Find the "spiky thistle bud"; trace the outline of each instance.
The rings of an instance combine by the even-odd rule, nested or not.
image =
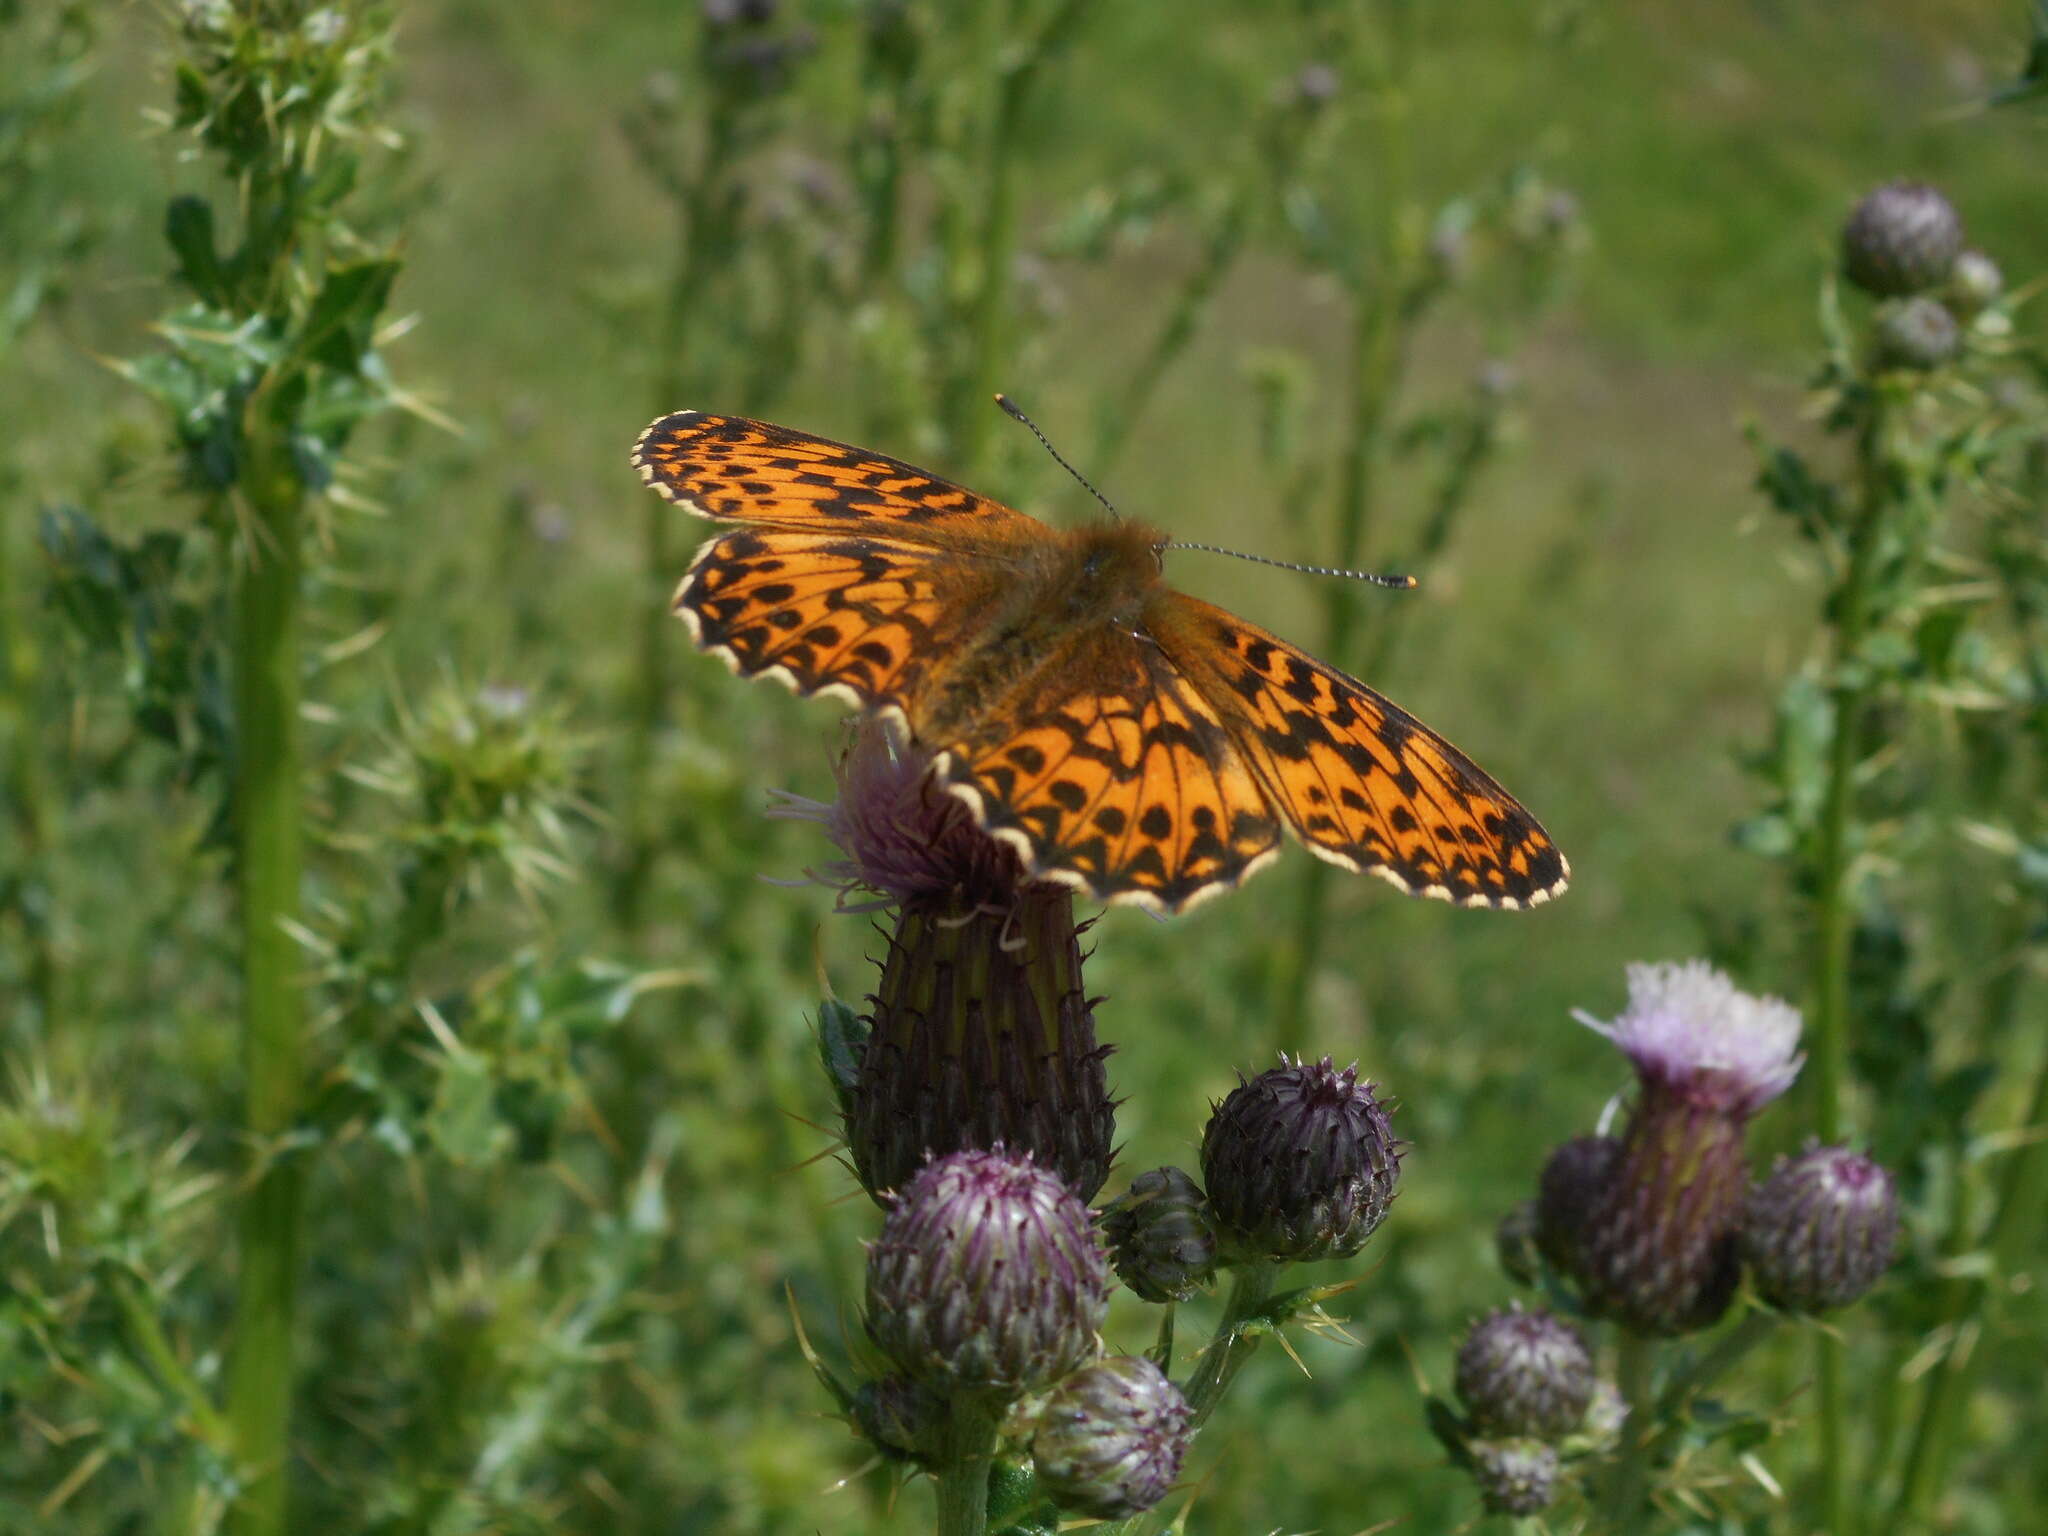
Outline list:
[[[867,1253],[866,1325],[876,1344],[903,1375],[945,1397],[967,1394],[1004,1402],[1051,1386],[1090,1357],[1107,1302],[1110,1273],[1090,1213],[1058,1177],[1024,1157],[1000,1151],[962,1151],[934,1161],[908,1183]]]
[[[1123,1519],[1147,1510],[1162,1499],[1177,1477],[1191,1437],[1192,1410],[1178,1389],[1152,1361],[1141,1357],[1111,1357],[1081,1369],[1061,1383],[1044,1404],[1031,1446],[1041,1487],[1063,1509],[1105,1520]]]
[[[1102,1212],[1102,1228],[1117,1275],[1139,1298],[1157,1303],[1187,1299],[1214,1274],[1217,1246],[1202,1190],[1189,1175],[1177,1167],[1165,1166],[1137,1175],[1126,1192]]]
[[[1751,1117],[1792,1084],[1800,1065],[1798,1012],[1780,1000],[1744,995],[1724,974],[1700,962],[1629,967],[1629,1007],[1610,1024],[1576,1015],[1612,1040],[1628,1057],[1638,1077],[1638,1092],[1615,1169],[1577,1231],[1578,1276],[1590,1309],[1642,1334],[1678,1335],[1711,1325],[1724,1312],[1738,1277],[1736,1239],[1747,1183],[1742,1136]]]
[[[1878,361],[1883,366],[1914,371],[1932,371],[1953,359],[1961,349],[1962,336],[1956,318],[1944,304],[1923,295],[1884,305],[1875,320],[1874,335]]]
[[[1540,1512],[1553,1501],[1561,1464],[1557,1450],[1540,1440],[1522,1438],[1498,1440],[1474,1440],[1467,1447],[1475,1480],[1487,1512],[1522,1517]]]
[[[1543,1256],[1560,1274],[1575,1282],[1582,1281],[1582,1238],[1587,1221],[1602,1201],[1621,1157],[1621,1143],[1611,1136],[1587,1135],[1564,1142],[1552,1152],[1540,1175],[1536,1205],[1536,1243]]]
[[[873,722],[859,732],[838,765],[839,799],[829,806],[785,795],[773,814],[819,822],[847,858],[815,869],[812,877],[838,888],[847,909],[898,908],[853,1083],[842,1098],[844,1128],[856,1175],[877,1201],[912,1177],[930,1156],[1002,1144],[1059,1173],[1085,1202],[1106,1180],[1114,1148],[1114,1109],[1104,1065],[1109,1050],[1096,1045],[1092,1003],[1085,993],[1072,894],[1063,887],[1025,880],[1014,850],[985,834],[968,807],[933,782],[929,758]]]
[[[1231,1258],[1303,1261],[1348,1257],[1358,1252],[1385,1216],[1399,1180],[1400,1149],[1384,1107],[1353,1065],[1339,1072],[1327,1056],[1315,1064],[1282,1056],[1282,1064],[1238,1085],[1213,1112],[1204,1135],[1201,1165],[1222,1252]]]
[[[1515,1308],[1492,1313],[1474,1326],[1457,1354],[1455,1388],[1475,1425],[1483,1435],[1557,1440],[1576,1430],[1584,1419],[1596,1383],[1591,1354],[1577,1329],[1546,1311],[1525,1312]]]
[[[1850,1305],[1874,1287],[1892,1261],[1900,1221],[1893,1178],[1882,1166],[1844,1146],[1815,1146],[1790,1159],[1781,1159],[1770,1174],[1748,1197],[1740,1243],[1758,1293],[1772,1305],[1791,1312],[1819,1313]]]
[[[1951,272],[1946,295],[1949,306],[1961,317],[1973,317],[1996,302],[2003,293],[2003,275],[1997,264],[1984,252],[1966,249],[1957,257]]]
[[[1877,297],[1902,297],[1922,292],[1944,283],[1963,245],[1962,219],[1942,192],[1927,184],[1900,180],[1876,188],[1857,205],[1844,225],[1842,240],[1843,271],[1850,281]]]

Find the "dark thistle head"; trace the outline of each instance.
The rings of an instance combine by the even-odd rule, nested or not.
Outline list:
[[[1177,1167],[1165,1166],[1137,1175],[1125,1193],[1102,1211],[1101,1225],[1117,1275],[1139,1298],[1156,1303],[1188,1299],[1213,1276],[1218,1247],[1202,1190],[1189,1175]]]
[[[1899,1231],[1898,1201],[1891,1173],[1873,1161],[1843,1146],[1813,1146],[1793,1158],[1780,1160],[1767,1178],[1749,1194],[1741,1232],[1741,1250],[1758,1293],[1770,1304],[1786,1311],[1815,1314],[1848,1306],[1874,1288],[1891,1263]]]
[[[999,1150],[957,1152],[931,1163],[904,1187],[867,1255],[866,1320],[870,1336],[903,1377],[945,1398],[966,1395],[1003,1403],[1048,1388],[1093,1356],[1111,1279],[1092,1216],[1061,1180],[1029,1159]]]
[[[903,1184],[933,1155],[1002,1144],[1057,1172],[1084,1201],[1105,1182],[1114,1149],[1114,1106],[1082,976],[1083,959],[1070,891],[1055,885],[1025,881],[1014,850],[988,836],[967,807],[932,780],[929,759],[881,722],[869,722],[858,734],[839,763],[840,796],[831,806],[784,796],[777,812],[819,823],[846,857],[812,873],[837,888],[854,909],[895,908],[864,1040],[840,1098],[848,1147],[860,1183],[877,1199]]]
[[[1912,296],[1945,283],[1963,243],[1962,221],[1954,207],[1940,191],[1924,183],[1902,180],[1881,185],[1859,202],[1844,225],[1842,235],[1842,266],[1849,281],[1880,298]]]
[[[1327,1056],[1315,1064],[1283,1057],[1281,1065],[1239,1085],[1215,1108],[1204,1134],[1202,1164],[1212,1217],[1225,1258],[1303,1261],[1349,1257],[1358,1252],[1386,1215],[1399,1179],[1400,1145],[1392,1132],[1387,1110],[1354,1066],[1338,1071]]]

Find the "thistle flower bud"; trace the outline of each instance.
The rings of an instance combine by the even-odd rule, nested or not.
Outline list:
[[[1524,1312],[1516,1308],[1490,1314],[1472,1328],[1458,1354],[1455,1369],[1455,1387],[1476,1427],[1485,1435],[1557,1440],[1577,1429],[1584,1419],[1595,1385],[1592,1357],[1578,1330],[1546,1311]]]
[[[1922,292],[1945,282],[1962,247],[1962,223],[1954,207],[1940,191],[1923,183],[1896,181],[1878,187],[1859,203],[1843,227],[1843,271],[1850,281],[1877,297],[1900,297]]]
[[[1004,1402],[1050,1386],[1090,1357],[1107,1302],[1109,1271],[1089,1211],[1056,1176],[1028,1159],[1000,1151],[963,1151],[934,1161],[908,1183],[867,1254],[866,1323],[874,1342],[904,1376],[943,1396],[973,1394]]]
[[[1474,1476],[1487,1512],[1515,1516],[1535,1515],[1552,1502],[1561,1465],[1557,1450],[1539,1440],[1519,1438],[1502,1440],[1475,1440],[1468,1445]]]
[[[1961,317],[1973,317],[1997,301],[2003,293],[2003,274],[1995,262],[1980,250],[1965,250],[1958,256],[1951,271],[1947,292],[1948,305]]]
[[[1710,1326],[1725,1310],[1739,1275],[1735,1241],[1747,1184],[1742,1140],[1748,1119],[1790,1085],[1799,1070],[1799,1013],[1781,1001],[1741,994],[1725,975],[1701,963],[1629,967],[1630,1007],[1610,1024],[1577,1015],[1622,1048],[1637,1072],[1639,1092],[1612,1176],[1577,1232],[1578,1277],[1589,1308],[1643,1334],[1679,1334]]]
[[[940,1453],[943,1438],[940,1432],[948,1409],[943,1400],[904,1376],[892,1375],[865,1383],[855,1396],[852,1411],[857,1426],[865,1438],[888,1458],[923,1462]]]
[[[1610,1451],[1619,1444],[1621,1431],[1629,1412],[1626,1400],[1616,1384],[1603,1378],[1595,1381],[1592,1395],[1584,1418],[1574,1437],[1589,1450],[1599,1453]]]
[[[1931,371],[1954,359],[1961,347],[1961,330],[1953,314],[1940,302],[1924,295],[1884,306],[1876,318],[1874,329],[1877,358],[1881,366],[1916,371]]]
[[[1767,1179],[1749,1195],[1740,1244],[1758,1292],[1772,1305],[1791,1312],[1819,1313],[1850,1305],[1874,1287],[1891,1262],[1900,1222],[1892,1175],[1880,1165],[1842,1146],[1816,1146],[1777,1164]]]
[[[1583,1269],[1582,1240],[1585,1227],[1603,1200],[1621,1156],[1621,1143],[1611,1136],[1587,1135],[1568,1140],[1553,1151],[1541,1172],[1536,1207],[1536,1243],[1550,1265],[1569,1280],[1580,1281]]]
[[[1385,1216],[1398,1182],[1400,1151],[1385,1108],[1353,1066],[1338,1072],[1327,1056],[1314,1065],[1282,1056],[1282,1065],[1238,1085],[1213,1112],[1204,1135],[1201,1165],[1221,1248],[1231,1258],[1301,1261],[1348,1257],[1358,1252]]]
[[[1178,1475],[1191,1435],[1192,1410],[1177,1388],[1153,1362],[1141,1357],[1111,1357],[1084,1368],[1063,1381],[1044,1405],[1031,1446],[1041,1486],[1061,1508],[1105,1520],[1123,1519],[1151,1508],[1165,1495]]]
[[[1167,1165],[1138,1175],[1124,1194],[1102,1212],[1101,1226],[1117,1276],[1143,1300],[1156,1303],[1188,1299],[1214,1272],[1217,1246],[1202,1190],[1185,1171]]]

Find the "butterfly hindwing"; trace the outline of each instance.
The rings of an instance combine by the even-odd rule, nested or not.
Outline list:
[[[1156,648],[1123,630],[1105,629],[1077,637],[1071,654],[1055,657],[990,713],[986,727],[943,753],[938,770],[996,836],[1012,841],[1035,873],[1082,887],[1099,898],[1173,910],[1238,883],[1276,853],[1281,833],[1259,785],[1217,713]]]
[[[1457,748],[1374,691],[1231,613],[1178,593],[1165,591],[1148,606],[1147,626],[1215,706],[1276,810],[1316,854],[1350,869],[1378,873],[1410,892],[1477,906],[1520,907],[1544,902],[1563,888],[1569,872],[1563,856],[1533,817]]]
[[[872,538],[780,528],[742,528],[705,544],[677,593],[674,608],[691,626],[701,646],[724,655],[741,675],[778,674],[802,695],[834,690],[861,708],[902,708],[916,692],[956,619],[925,549]]]
[[[1042,524],[985,497],[890,457],[750,419],[685,411],[667,415],[649,426],[635,445],[632,459],[647,484],[668,500],[699,517],[791,527],[877,533],[914,543],[997,545],[1048,533]]]

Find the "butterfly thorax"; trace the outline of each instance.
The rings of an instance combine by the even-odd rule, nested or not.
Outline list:
[[[1150,597],[1163,587],[1159,549],[1166,539],[1159,531],[1135,522],[1102,521],[1059,532],[1015,553],[988,574],[978,622],[920,698],[909,723],[919,738],[936,747],[952,743],[1004,696],[1028,690],[1035,675],[1070,664],[1085,636],[1108,627],[1127,631],[1137,627]]]

